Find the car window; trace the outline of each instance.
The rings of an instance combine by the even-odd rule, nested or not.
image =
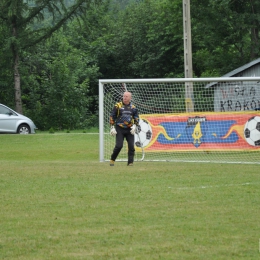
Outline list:
[[[12,113],[13,114],[10,110],[2,106],[0,106],[0,114],[8,114]]]

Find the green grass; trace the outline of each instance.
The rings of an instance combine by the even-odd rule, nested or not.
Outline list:
[[[134,167],[125,167],[127,163],[117,162],[113,168],[107,163],[100,163],[98,159],[98,134],[60,133],[50,134],[38,133],[34,135],[0,135],[0,189],[1,201],[0,224],[0,259],[24,260],[53,259],[141,259],[203,259],[207,260],[234,259],[259,259],[259,242],[260,236],[259,213],[260,192],[259,165],[190,163],[136,162]]]

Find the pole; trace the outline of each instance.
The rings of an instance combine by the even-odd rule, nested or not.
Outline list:
[[[190,12],[190,0],[183,0],[183,23],[184,43],[184,60],[185,78],[191,78],[193,77],[192,58],[191,35],[191,31]],[[194,112],[193,93],[193,83],[191,82],[185,82],[185,96],[186,112]]]

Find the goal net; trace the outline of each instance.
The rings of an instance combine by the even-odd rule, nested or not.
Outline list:
[[[187,162],[211,162],[259,164],[260,145],[260,77],[232,77],[230,78],[202,78],[170,79],[139,79],[99,80],[99,120],[100,162],[108,161],[115,145],[115,137],[110,136],[109,115],[116,102],[121,102],[124,91],[132,92],[132,102],[139,110],[140,122],[135,135],[135,161],[164,161]],[[127,145],[126,141],[117,161],[127,161]]]

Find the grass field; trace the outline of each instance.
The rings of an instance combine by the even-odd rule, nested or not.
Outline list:
[[[33,135],[0,135],[0,191],[1,197],[0,228],[0,259],[25,260],[52,259],[56,260],[71,259],[136,259],[140,260],[161,259],[219,260],[236,259],[260,259],[260,226],[259,218],[260,190],[259,165],[192,163],[136,162],[134,167],[125,167],[127,164],[121,162],[112,167],[107,163],[100,163],[98,159],[98,134],[78,133],[50,134],[41,133]]]

